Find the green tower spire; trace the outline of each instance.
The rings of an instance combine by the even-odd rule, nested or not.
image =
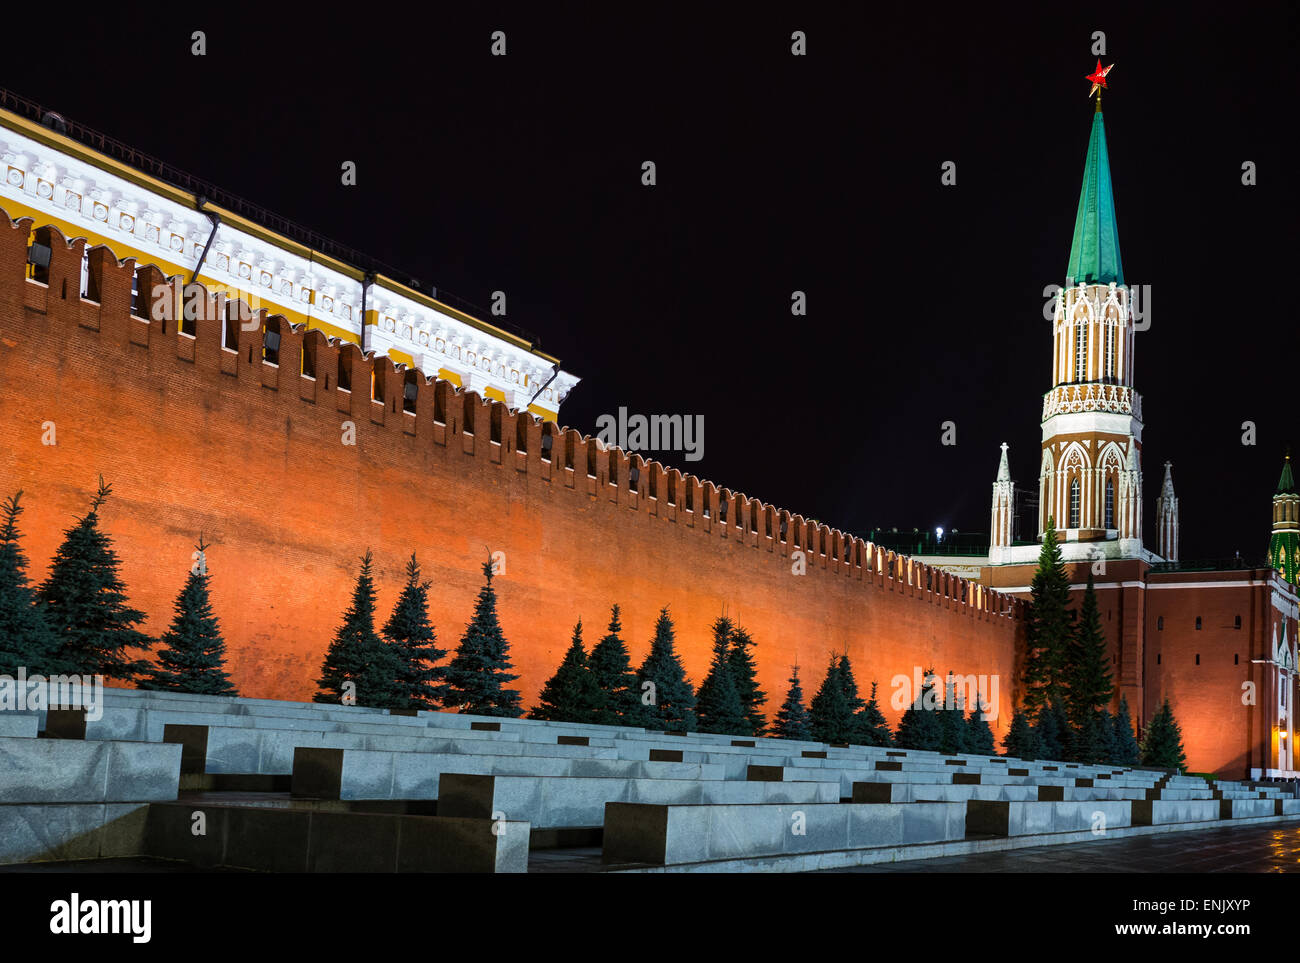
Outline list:
[[[1098,97],[1086,158],[1084,175],[1066,275],[1075,283],[1124,284],[1103,116]]]
[[[1294,585],[1300,582],[1300,494],[1296,494],[1289,454],[1287,454],[1279,481],[1277,491],[1273,497],[1273,526],[1269,550],[1269,559],[1271,566],[1281,573],[1286,580]]]
[[[1289,452],[1284,462],[1277,489],[1277,494],[1290,494],[1295,493],[1295,490]]]

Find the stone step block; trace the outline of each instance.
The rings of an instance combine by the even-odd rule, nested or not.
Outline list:
[[[151,804],[141,803],[36,803],[0,805],[0,865],[55,861],[134,857],[142,855],[147,812]]]
[[[1101,826],[1109,829],[1131,826],[1131,802],[1107,800],[1032,802],[1015,802],[972,800],[967,805],[966,825],[969,833],[976,835],[1013,836],[1089,831]]]
[[[153,857],[184,860],[202,867],[224,866],[268,872],[526,873],[530,830],[527,822],[384,813],[337,812],[301,809],[203,804],[188,802],[150,806],[144,841],[145,852]],[[206,835],[192,835],[193,813],[202,811],[206,819]]]
[[[736,781],[621,778],[613,777],[537,777],[494,775],[469,775],[446,772],[440,778],[438,804],[439,815],[491,818],[496,813],[528,822],[534,828],[562,828],[602,826],[607,802],[674,804],[839,803],[839,791],[836,783],[740,782]]]
[[[1132,804],[1132,825],[1143,826],[1162,825],[1166,824],[1218,820],[1220,816],[1219,802],[1213,799],[1194,798],[1184,799],[1159,799],[1136,800]]]
[[[13,738],[36,738],[38,730],[39,719],[36,714],[26,713],[20,714],[10,711],[0,711],[0,737]]]
[[[325,799],[364,800],[413,800],[437,799],[441,773],[450,772],[474,775],[566,776],[695,779],[721,779],[720,768],[691,763],[645,762],[608,759],[584,759],[544,756],[494,756],[463,753],[405,752],[299,747],[295,751],[292,769],[293,795]]]
[[[0,736],[0,804],[145,802],[176,799],[178,791],[182,750],[179,745],[79,741]]]
[[[961,840],[965,833],[963,803],[744,805],[659,805],[611,802],[606,806],[603,854],[605,861],[676,865],[723,859],[748,858]]]
[[[975,784],[958,785],[855,782],[851,799],[853,803],[871,803],[875,804],[923,802],[964,802],[972,799],[993,800],[1037,800],[1038,787],[1029,786],[1010,786]]]
[[[1224,819],[1250,818],[1264,816],[1271,816],[1276,814],[1276,800],[1255,798],[1253,799],[1222,799],[1217,801],[1220,807],[1220,816]]]

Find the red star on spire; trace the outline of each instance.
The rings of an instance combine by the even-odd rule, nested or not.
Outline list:
[[[1113,64],[1103,68],[1100,59],[1098,59],[1095,71],[1084,78],[1093,84],[1089,94],[1090,97],[1095,94],[1099,94],[1100,88],[1107,88],[1106,78],[1108,74],[1113,68]]]

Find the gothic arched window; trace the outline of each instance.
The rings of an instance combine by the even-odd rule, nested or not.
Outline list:
[[[1107,479],[1105,489],[1104,514],[1104,527],[1108,529],[1114,528],[1114,485],[1112,479]]]
[[[1115,372],[1114,368],[1115,356],[1116,325],[1108,322],[1107,329],[1106,358],[1105,366],[1106,370],[1106,376],[1110,378],[1114,377]]]
[[[1069,492],[1069,528],[1076,529],[1080,527],[1080,491],[1078,477],[1071,480]]]
[[[1082,318],[1076,321],[1076,351],[1075,355],[1076,365],[1075,381],[1083,381],[1085,377],[1086,359],[1085,345],[1086,341],[1086,324]]]

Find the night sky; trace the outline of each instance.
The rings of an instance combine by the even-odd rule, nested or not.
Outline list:
[[[244,17],[172,6],[101,20],[80,13],[75,30],[7,44],[5,87],[470,301],[487,305],[493,289],[507,292],[508,315],[583,380],[564,405],[560,421],[590,434],[600,414],[618,410],[705,416],[704,460],[692,464],[671,453],[664,462],[859,535],[878,525],[986,532],[999,442],[1008,441],[1017,484],[1037,488],[1042,393],[1050,387],[1050,325],[1042,317],[1045,285],[1063,283],[1089,131],[1093,31],[1105,31],[1110,88],[1103,99],[1126,281],[1151,285],[1151,330],[1138,334],[1136,387],[1143,394],[1146,543],[1154,549],[1154,503],[1169,458],[1181,504],[1183,559],[1264,554],[1283,449],[1296,433],[1297,7],[1230,4],[1153,9],[976,5],[957,15],[930,4],[858,5],[857,12],[809,12],[802,3],[720,12],[653,4],[600,13],[583,5],[365,8],[360,20],[263,8]],[[791,291],[807,292],[808,317],[791,317]],[[490,56],[490,34],[506,31],[508,56]],[[207,32],[207,57],[191,56],[191,31]],[[791,56],[791,31],[807,33],[808,56]],[[340,185],[340,164],[357,162],[357,186]],[[957,163],[957,186],[940,185],[941,164]],[[1257,446],[1242,446],[1242,421],[1257,423]],[[939,443],[945,420],[957,423],[957,446]],[[656,162],[658,185],[641,185],[644,160]],[[1257,164],[1257,187],[1240,183],[1245,160]]]

